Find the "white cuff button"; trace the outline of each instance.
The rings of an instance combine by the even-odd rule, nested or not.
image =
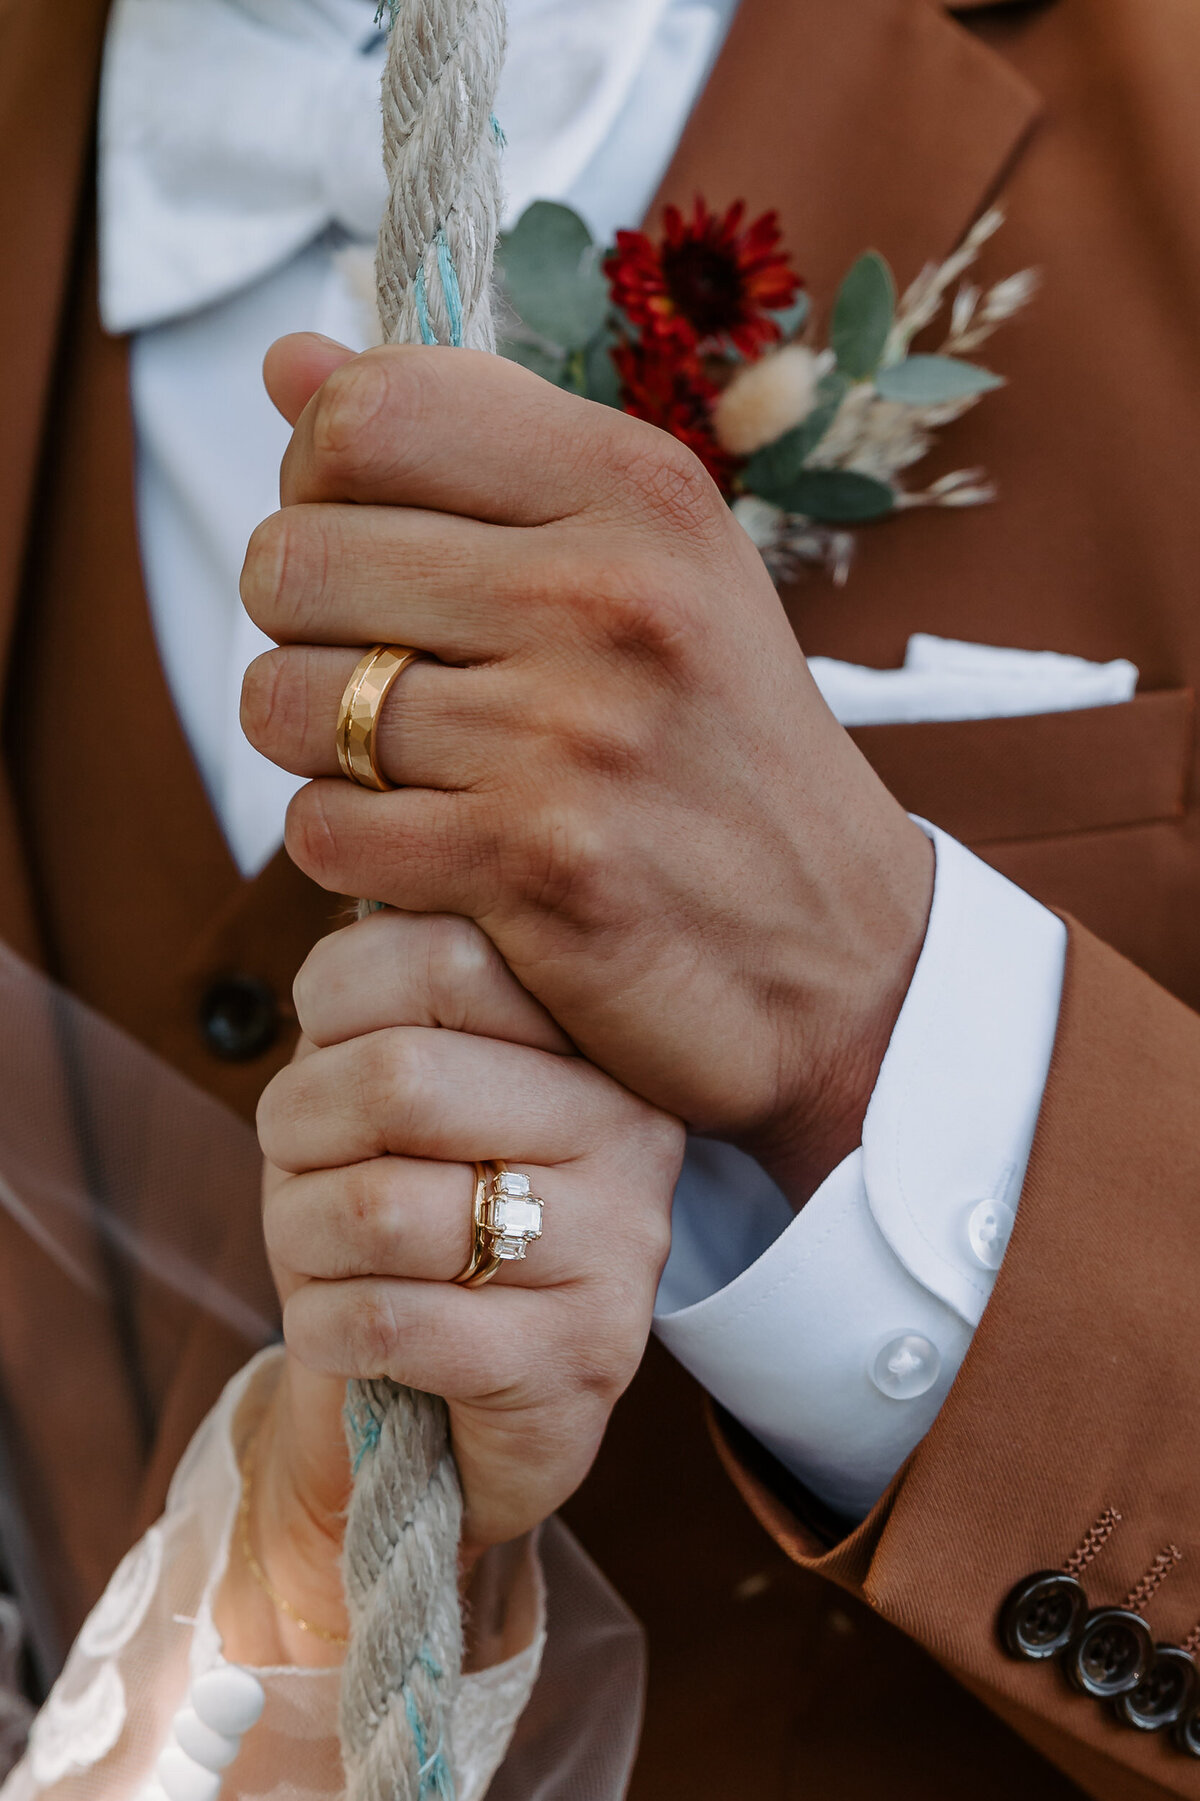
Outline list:
[[[980,1265],[990,1270],[997,1270],[1002,1263],[1015,1223],[1013,1210],[1002,1202],[989,1199],[975,1205],[968,1220],[967,1233],[972,1253]]]
[[[926,1393],[936,1381],[941,1367],[941,1354],[931,1340],[921,1334],[910,1332],[896,1336],[884,1344],[869,1367],[871,1379],[879,1391],[889,1398],[900,1400],[914,1399]]]

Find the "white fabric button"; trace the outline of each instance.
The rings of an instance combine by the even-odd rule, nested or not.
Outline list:
[[[969,1216],[967,1231],[971,1250],[977,1261],[987,1269],[996,1270],[1002,1263],[1015,1222],[1015,1214],[1005,1203],[987,1198],[975,1205]]]
[[[927,1392],[938,1378],[941,1362],[940,1352],[930,1339],[920,1334],[911,1332],[899,1335],[888,1341],[879,1351],[870,1367],[871,1378],[877,1388],[887,1397],[899,1400],[913,1399]]]
[[[161,1753],[156,1766],[157,1776],[171,1801],[216,1801],[222,1785],[221,1774],[206,1769],[196,1762],[177,1745],[170,1745]]]
[[[205,1769],[216,1772],[222,1771],[234,1761],[240,1748],[240,1737],[226,1735],[215,1731],[201,1720],[193,1708],[189,1706],[178,1711],[173,1722],[174,1735],[178,1744],[191,1758]]]
[[[250,1672],[235,1664],[222,1664],[204,1673],[192,1683],[189,1694],[191,1706],[204,1724],[225,1738],[237,1738],[253,1727],[261,1717],[265,1700],[263,1686]]]

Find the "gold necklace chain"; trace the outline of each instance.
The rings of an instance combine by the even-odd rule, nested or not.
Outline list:
[[[348,1636],[309,1621],[272,1584],[254,1550],[251,1536],[250,1513],[254,1474],[253,1460],[256,1443],[253,1437],[246,1451],[242,1467],[242,1491],[238,1516],[239,1541],[244,1560],[254,1580],[277,1610],[283,1614],[300,1630],[332,1646],[344,1648],[348,1645]]]

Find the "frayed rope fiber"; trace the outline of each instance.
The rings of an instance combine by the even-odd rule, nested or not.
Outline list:
[[[344,1415],[354,1477],[345,1535],[344,1576],[350,1633],[341,1686],[340,1737],[349,1801],[455,1801],[454,1752],[450,1731],[453,1703],[461,1679],[462,1627],[457,1587],[462,1501],[442,1400],[383,1380],[350,1383]],[[379,21],[391,30],[382,94],[383,146],[390,193],[380,232],[376,265],[379,312],[386,342],[455,345],[493,351],[492,266],[501,208],[500,157],[503,141],[493,110],[505,43],[504,0],[381,0]]]

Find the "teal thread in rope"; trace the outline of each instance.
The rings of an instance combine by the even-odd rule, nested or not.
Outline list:
[[[449,329],[451,347],[461,347],[463,343],[463,325],[461,291],[444,230],[439,228],[434,241],[437,259],[439,279],[442,287]],[[417,272],[414,284],[414,293],[418,324],[423,344],[433,345],[439,342],[431,321],[428,306],[428,294],[424,263]]]
[[[461,347],[463,343],[461,290],[444,231],[440,227],[435,238],[439,272],[445,300],[452,347]]]
[[[403,1689],[407,1719],[412,1732],[419,1762],[418,1775],[419,1797],[437,1797],[439,1801],[455,1801],[455,1792],[452,1774],[440,1743],[431,1755],[427,1755],[425,1733],[414,1699],[407,1685]],[[419,1662],[439,1680],[442,1673],[428,1652],[419,1654]]]
[[[381,1434],[381,1424],[377,1417],[366,1408],[356,1408],[348,1397],[344,1410],[344,1419],[353,1445],[352,1472],[356,1476],[366,1456],[377,1448]]]

